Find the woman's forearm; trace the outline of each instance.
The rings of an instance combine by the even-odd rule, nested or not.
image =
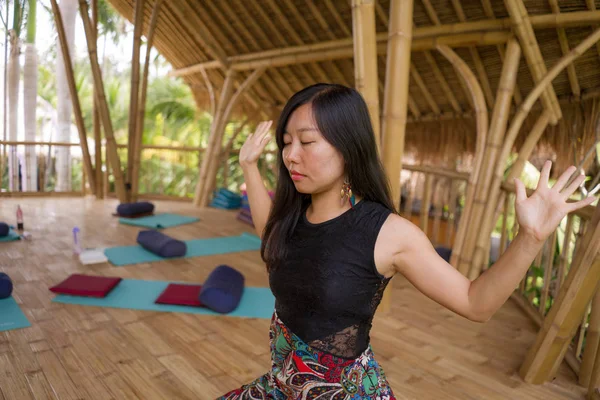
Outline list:
[[[477,278],[471,282],[469,293],[470,302],[473,306],[474,313],[483,320],[488,320],[508,299],[523,278],[545,243],[524,232],[519,232],[506,250],[492,266]]]
[[[248,200],[252,216],[252,219],[257,235],[262,238],[262,234],[270,213],[272,202],[267,189],[264,184],[263,180],[257,165],[255,164],[242,166],[246,185],[246,189],[248,196]]]

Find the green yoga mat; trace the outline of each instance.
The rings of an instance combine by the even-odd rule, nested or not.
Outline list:
[[[180,258],[186,258],[228,253],[261,249],[261,241],[258,236],[246,233],[236,236],[232,236],[189,240],[185,242],[187,246],[186,256],[173,258],[163,258],[147,250],[139,245],[108,248],[103,251],[110,262],[116,266],[122,266],[140,263],[152,262]]]
[[[0,299],[0,331],[4,331],[30,327],[31,325],[29,321],[18,305],[12,296],[5,299]]]
[[[115,308],[149,311],[176,312],[211,315],[222,315],[239,317],[270,319],[274,310],[275,300],[269,287],[245,287],[238,307],[229,314],[221,314],[204,307],[183,306],[160,304],[154,302],[171,282],[128,279],[123,279],[105,298],[99,298],[65,295],[58,295],[51,301],[60,303]]]
[[[176,214],[164,213],[138,218],[119,218],[119,222],[123,224],[155,229],[162,229],[182,225],[199,221],[199,218]]]
[[[18,240],[20,239],[20,235],[18,233],[11,229],[9,229],[9,232],[7,236],[4,236],[0,237],[0,242],[8,242]]]

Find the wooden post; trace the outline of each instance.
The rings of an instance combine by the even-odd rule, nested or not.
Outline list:
[[[87,135],[75,82],[74,72],[64,29],[61,13],[56,0],[51,0],[51,4],[53,12],[62,52],[70,95],[73,105],[73,111],[79,135],[81,150],[82,148],[83,166],[89,179],[91,191],[95,191],[95,173],[92,164],[87,141]]]
[[[356,88],[362,95],[368,107],[378,149],[380,150],[381,143],[380,134],[380,124],[378,82],[377,47],[375,17],[375,0],[352,0],[353,39],[354,49],[354,61],[355,83]]]
[[[95,145],[95,178],[94,176],[95,184],[95,189],[91,191],[95,194],[96,198],[100,199],[104,198],[104,193],[103,184],[104,182],[102,168],[102,142],[100,120],[98,109],[98,102],[96,94],[96,90],[94,87],[93,92],[93,130]],[[92,17],[94,34],[97,40],[98,32],[97,26],[98,24],[98,0],[92,0]]]
[[[137,132],[136,126],[138,118],[139,85],[140,77],[140,57],[141,37],[143,29],[144,15],[144,0],[135,0],[134,13],[134,24],[133,41],[131,63],[131,72],[130,97],[128,127],[127,158],[126,182],[127,200],[132,202],[133,190],[133,171],[135,163],[135,156],[138,130]]]
[[[383,163],[389,179],[394,207],[399,209],[401,192],[400,183],[400,173],[402,169],[402,161],[405,137],[411,52],[412,36],[413,0],[391,0],[390,7],[390,17],[388,33],[386,73],[383,110],[381,131]],[[388,287],[383,296],[379,310],[384,313],[389,311],[391,302],[391,287]]]
[[[581,245],[574,257],[568,276],[560,290],[558,296],[545,319],[534,344],[529,350],[521,367],[520,372],[521,377],[528,383],[541,384],[554,376],[567,350],[576,329],[579,324],[588,305],[597,289],[600,276],[600,207],[596,207],[589,226],[581,240]]]
[[[508,130],[505,138],[497,161],[492,183],[489,189],[486,203],[495,205],[485,209],[483,217],[479,221],[481,228],[479,235],[480,238],[490,234],[493,228],[496,209],[495,204],[491,201],[496,201],[499,197],[500,187],[504,176],[505,162],[511,150],[518,133],[525,119],[534,103],[540,96],[546,86],[567,66],[597,42],[600,38],[600,28],[590,35],[557,62],[533,89],[519,108]],[[480,245],[473,255],[473,265],[481,265],[481,257],[483,256]],[[473,273],[477,273],[477,269],[473,269]]]
[[[106,138],[106,149],[107,159],[112,169],[115,181],[115,189],[117,197],[120,202],[126,202],[126,192],[121,169],[121,165],[114,136],[113,129],[105,94],[101,72],[97,57],[96,42],[96,38],[92,29],[87,2],[86,0],[79,0],[80,9],[86,38],[94,82],[94,86],[97,90],[96,94],[98,99],[100,115]],[[52,0],[53,8],[57,0]]]
[[[491,171],[498,152],[498,147],[502,141],[509,114],[511,101],[516,81],[517,71],[521,53],[519,43],[512,37],[507,44],[506,58],[503,66],[499,85],[488,134],[485,141],[485,150],[482,163],[476,180],[470,192],[467,185],[466,205],[457,230],[450,263],[454,266],[464,275],[468,274],[474,244],[475,236],[478,232],[473,226],[479,226],[483,205],[482,198],[485,198],[486,183],[490,180]]]
[[[141,147],[144,129],[144,124],[145,110],[150,64],[150,55],[152,48],[155,29],[161,5],[163,0],[157,0],[154,5],[151,18],[150,24],[148,29],[146,51],[144,63],[144,69],[142,79],[142,86],[140,92],[140,97],[137,109],[137,121],[135,125],[136,130],[133,145],[133,167],[131,179],[132,188],[131,193],[131,198],[134,202],[138,200],[139,184],[139,176],[141,157]]]

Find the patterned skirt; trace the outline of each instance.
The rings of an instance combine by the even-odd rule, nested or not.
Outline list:
[[[269,372],[255,380],[218,398],[217,400],[251,400],[258,399],[289,400],[296,399],[309,400],[313,399],[326,400],[361,400],[365,399],[382,400],[396,400],[387,382],[384,372],[375,359],[370,345],[357,359],[341,358],[312,348],[290,331],[274,312],[271,322],[270,332],[271,368]]]

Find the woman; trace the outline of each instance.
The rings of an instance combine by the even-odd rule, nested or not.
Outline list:
[[[439,256],[426,236],[420,229],[397,214],[378,153],[366,103],[356,90],[339,85],[316,84],[296,93],[283,108],[275,134],[280,153],[278,182],[272,202],[257,167],[257,161],[269,139],[268,132],[271,122],[261,123],[240,149],[240,163],[243,169],[255,228],[262,240],[261,255],[267,266],[270,286],[276,299],[270,331],[272,367],[269,372],[256,380],[224,395],[219,399],[395,399],[384,373],[375,358],[369,342],[372,319],[387,284],[396,273],[402,274],[420,291],[443,306],[472,321],[483,322],[489,320],[513,292],[544,243],[567,213],[593,203],[594,197],[574,203],[565,202],[584,180],[583,174],[564,187],[575,168],[571,167],[559,178],[553,188],[548,188],[550,162],[544,165],[538,187],[530,197],[526,197],[524,184],[516,180],[516,211],[520,230],[505,252],[491,268],[471,282]]]

